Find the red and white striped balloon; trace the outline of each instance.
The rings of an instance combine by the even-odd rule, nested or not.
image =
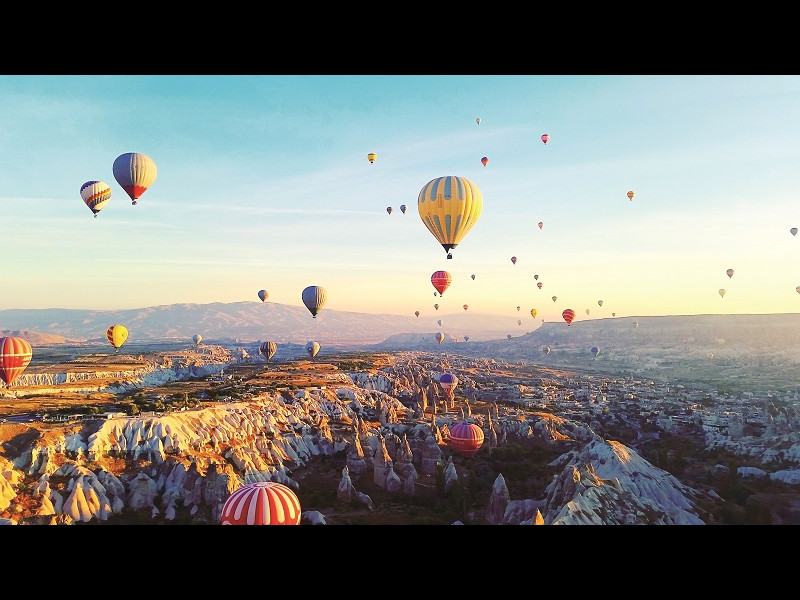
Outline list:
[[[473,456],[480,448],[484,440],[484,434],[482,429],[477,424],[471,423],[458,423],[451,428],[448,444],[451,448],[463,456],[468,458]]]
[[[0,340],[0,378],[8,387],[26,369],[32,358],[32,349],[29,343],[22,338],[16,337],[2,337]]]
[[[223,506],[220,519],[222,525],[299,525],[301,518],[301,508],[298,498],[290,488],[277,482],[254,482],[241,487],[228,497]]]

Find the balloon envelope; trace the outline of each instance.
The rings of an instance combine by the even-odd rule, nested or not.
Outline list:
[[[630,199],[628,200],[632,200],[635,195],[634,191],[628,191],[627,193],[627,197]]]
[[[439,306],[439,304],[438,303],[434,304],[435,311],[436,310],[438,310]]]
[[[128,331],[126,327],[120,324],[116,324],[109,327],[106,332],[107,341],[117,350],[128,339]]]
[[[449,396],[458,384],[458,378],[454,374],[450,373],[443,373],[439,378],[439,382],[444,391],[445,391]]]
[[[727,268],[726,274],[727,274],[729,278],[733,278],[732,277],[734,273],[734,270],[730,268],[728,270]]]
[[[95,217],[108,203],[111,197],[111,189],[108,184],[102,181],[86,181],[80,188],[80,195],[87,206],[93,213]]]
[[[543,222],[539,221],[541,222],[538,222],[538,226],[540,230],[543,228]]]
[[[443,176],[429,181],[421,190],[418,196],[418,212],[423,223],[447,252],[447,257],[452,258],[451,250],[457,246],[476,223],[481,214],[483,205],[483,196],[477,185],[467,178],[455,176]]]
[[[546,145],[548,142],[550,138],[550,135],[547,133],[545,133],[541,135],[541,139],[544,144]]]
[[[562,316],[568,325],[569,326],[573,320],[575,316],[575,311],[572,309],[566,309],[562,312]]]
[[[445,337],[443,333],[441,332],[437,332],[435,335],[435,337],[438,343],[440,344],[444,341]]]
[[[557,301],[557,296],[552,296],[551,298],[554,303]]]
[[[407,205],[403,204],[401,204],[400,207],[401,212],[404,214],[405,214],[407,209]]]
[[[719,289],[718,292],[721,297],[724,297],[726,293],[726,290],[724,289]]]
[[[200,334],[195,334],[192,339],[195,344],[198,345],[201,343],[203,338],[202,337]]]
[[[475,276],[476,278],[475,274],[472,274],[471,277],[472,280],[475,280]]]
[[[261,344],[259,348],[259,352],[265,356],[268,361],[274,356],[277,351],[277,344],[273,341],[266,341]]]
[[[797,227],[793,227],[790,229],[790,233],[794,236],[796,236],[797,232],[798,232],[798,228]]]
[[[466,311],[468,310],[468,305],[466,304],[463,305],[463,310]]]
[[[550,354],[551,350],[551,349],[548,345],[546,348],[545,346],[544,353],[546,354]]]
[[[290,488],[280,483],[269,481],[259,481],[242,486],[231,494],[226,500],[222,508],[220,519],[221,525],[299,525],[301,518],[301,507],[298,498]]]
[[[479,117],[477,118],[476,119],[476,123],[479,124],[481,123],[481,118]]]
[[[440,295],[443,295],[444,291],[451,285],[452,279],[450,273],[442,270],[439,270],[434,272],[431,276],[431,281],[433,285]]]
[[[0,337],[0,379],[9,387],[14,381],[28,366],[32,358],[32,348],[27,340],[17,337]]]
[[[306,350],[311,358],[314,358],[320,350],[320,344],[315,341],[309,341],[306,345]]]
[[[258,295],[259,299],[263,302],[265,302],[269,295],[267,291],[262,289],[258,291]]]
[[[386,208],[387,213],[390,214],[391,214],[393,210],[394,209],[390,206]]]
[[[600,355],[599,354],[599,349],[597,346],[593,346],[595,347],[592,347],[590,351],[591,351],[594,356]]]
[[[448,446],[463,456],[469,458],[473,456],[478,451],[482,445],[484,440],[484,435],[483,431],[477,424],[471,423],[458,423],[451,428],[448,442]]]
[[[150,188],[157,176],[157,169],[153,160],[145,154],[139,153],[124,153],[114,160],[112,170],[115,179],[132,200],[132,204],[136,205],[139,197]]]
[[[511,262],[514,264],[516,264],[517,260],[517,258],[516,256],[512,256],[511,258]]]
[[[542,282],[538,282],[537,285],[537,286],[540,290],[541,288],[542,290],[543,284]]]
[[[533,318],[535,318],[538,313],[537,309],[536,308],[532,308],[534,309],[531,309],[530,313]]]
[[[375,162],[377,156],[376,153],[368,153],[367,157],[370,163],[374,163],[374,160]]]
[[[485,168],[489,161],[488,157],[485,156],[481,158],[481,162]]]
[[[419,317],[420,313],[420,311],[415,311],[415,316],[418,317]]]
[[[324,287],[317,286],[307,286],[302,293],[302,300],[304,304],[311,313],[314,319],[325,304],[327,299],[327,293]]]

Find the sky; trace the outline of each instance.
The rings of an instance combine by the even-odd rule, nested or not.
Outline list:
[[[301,290],[314,284],[328,291],[324,310],[406,315],[440,306],[440,314],[464,310],[500,316],[536,310],[538,321],[559,320],[565,307],[576,311],[576,320],[629,316],[796,313],[800,310],[800,238],[789,231],[800,223],[800,75],[299,75],[0,75],[0,221],[5,259],[0,282],[0,309],[57,308],[117,310],[183,303],[260,302],[258,290],[268,291],[267,301],[303,307]],[[447,261],[445,250],[419,218],[417,198],[425,183],[448,174],[471,179],[483,193],[483,213]],[[126,152],[144,153],[157,164],[157,178],[135,205],[113,177],[112,163]],[[79,194],[82,184],[102,180],[112,188],[111,200],[95,218]],[[453,281],[442,297],[435,295],[431,274],[447,270]]]

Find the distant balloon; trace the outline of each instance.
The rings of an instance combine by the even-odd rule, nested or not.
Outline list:
[[[258,291],[258,295],[259,299],[263,302],[265,302],[269,295],[267,291],[262,289]]]
[[[602,307],[603,303],[603,300],[598,300],[598,305]]]
[[[320,350],[320,344],[315,341],[308,341],[305,347],[307,352],[311,358],[314,358]]]
[[[734,273],[734,271],[732,268],[728,268],[730,269],[727,269],[726,274],[727,274],[729,278],[733,278],[732,277]]]
[[[471,458],[480,448],[484,441],[484,433],[479,425],[472,423],[457,423],[450,430],[450,435],[448,441],[448,446],[455,451],[467,458]]]
[[[442,270],[439,270],[434,272],[431,276],[431,282],[434,287],[439,293],[442,297],[445,290],[451,285],[452,279],[450,273]]]
[[[595,357],[599,355],[599,349],[597,346],[593,346],[590,350]]]
[[[517,260],[517,258],[516,256],[512,256],[511,258],[511,262],[514,264],[516,264]]]
[[[538,276],[539,278],[538,274],[534,274],[534,276],[533,276],[535,280],[538,280]]]
[[[485,156],[481,158],[481,162],[485,168],[489,161],[488,157]]]
[[[536,308],[532,308],[530,312],[531,315],[534,319],[538,313],[537,309]]]
[[[405,204],[401,204],[400,207],[401,212],[404,214],[405,214],[407,209],[407,205]]]
[[[476,123],[479,124],[481,123],[481,118],[479,117],[477,118],[476,119]]]
[[[468,342],[470,338],[470,336],[469,335],[465,335],[464,338],[465,342]]]
[[[586,308],[588,309],[585,309],[586,314],[589,315],[590,313],[590,309]]]
[[[547,133],[545,133],[541,135],[541,141],[546,145],[548,142],[550,138],[550,135]]]
[[[272,481],[257,481],[245,485],[237,489],[225,500],[220,515],[220,525],[299,525],[301,520],[301,505],[296,495],[288,486]]]
[[[377,154],[375,153],[368,153],[367,156],[368,159],[371,164],[373,164],[377,157]]]
[[[439,304],[438,303],[434,304],[435,311],[436,309],[438,312]]]
[[[543,228],[543,223],[541,220],[539,223],[538,221],[538,226],[540,230]]]
[[[417,310],[416,312],[415,310],[415,316],[418,317],[419,317],[420,313],[421,312]]]
[[[261,344],[259,348],[259,352],[265,356],[268,362],[274,355],[277,351],[277,344],[273,341],[266,341]]]
[[[419,215],[427,229],[431,232],[447,253],[447,258],[452,259],[451,250],[455,248],[476,223],[481,214],[483,206],[483,196],[478,186],[467,178],[455,176],[446,176],[433,179],[422,188],[418,196],[418,209]]]
[[[638,322],[634,322],[634,328],[638,328],[639,324]]]
[[[794,236],[796,236],[797,232],[798,232],[798,228],[797,227],[793,227],[790,229],[790,233]]]
[[[507,339],[511,339],[512,337],[512,335],[511,334],[507,334]]]
[[[566,309],[562,312],[562,316],[569,327],[575,316],[575,311],[571,309]]]
[[[203,337],[199,334],[195,334],[192,339],[195,345],[199,345],[202,341]]]
[[[523,321],[519,320],[517,322],[520,327],[522,323],[522,322]]]
[[[615,317],[616,313],[614,312],[612,312],[612,317]]]
[[[544,352],[547,356],[548,355],[551,353],[551,348],[548,346],[544,348]]]
[[[437,322],[437,323],[441,328],[442,322],[442,321],[440,318]]]
[[[393,210],[394,209],[390,206],[386,208],[387,213],[390,214],[391,214]]]
[[[796,290],[800,295],[800,286],[798,286],[797,285]]]
[[[475,280],[476,275],[474,274],[472,274],[471,277],[472,280]]]
[[[93,213],[95,218],[97,218],[98,213],[107,205],[111,197],[111,189],[108,184],[102,181],[93,180],[85,182],[80,189],[80,195],[86,205]]]
[[[302,300],[304,304],[311,313],[314,319],[327,302],[327,293],[324,287],[317,286],[307,286],[302,292]]]
[[[463,310],[465,311],[469,310],[467,309],[469,308],[467,304],[464,304],[463,306]]]
[[[132,204],[136,205],[139,197],[152,186],[157,176],[157,168],[154,161],[146,155],[141,153],[124,153],[116,158],[113,163],[112,170],[115,179],[132,200]]]
[[[726,290],[724,289],[719,289],[718,293],[719,293],[720,296],[724,298],[725,294],[726,294]]]
[[[632,200],[635,195],[634,191],[629,191],[627,192],[627,196],[632,202]]]
[[[439,382],[442,388],[448,396],[451,396],[454,390],[458,383],[458,378],[454,374],[450,373],[443,373],[439,378]]]
[[[522,307],[518,305],[516,308],[518,312],[519,312],[521,308]]]
[[[543,288],[543,284],[541,281],[537,283],[537,287],[541,290]]]
[[[31,361],[32,357],[32,349],[28,341],[20,337],[2,337],[0,340],[0,377],[6,386],[10,386],[14,381],[27,367]]]
[[[106,332],[107,341],[115,348],[115,353],[124,344],[128,337],[128,331],[126,327],[120,324],[116,324],[109,327]]]
[[[445,336],[442,332],[438,332],[435,334],[435,338],[440,345],[444,340],[445,338]]]
[[[557,296],[552,296],[551,298],[554,303],[557,301]]]

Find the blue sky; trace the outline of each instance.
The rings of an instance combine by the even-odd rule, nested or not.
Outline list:
[[[440,314],[463,310],[500,315],[538,310],[537,319],[560,319],[563,308],[574,308],[577,320],[617,316],[799,312],[800,238],[789,231],[800,224],[800,76],[688,75],[84,75],[76,76],[0,75],[0,208],[4,255],[0,309],[35,308],[126,309],[178,303],[258,301],[257,291],[266,288],[271,302],[300,306],[303,288],[319,284],[329,292],[325,309],[406,315],[440,304]],[[481,217],[447,261],[445,251],[419,219],[416,199],[429,180],[446,175],[468,177],[482,189],[484,203]],[[159,176],[135,207],[112,175],[113,160],[124,152],[143,152],[155,161]],[[78,193],[83,182],[102,179],[113,189],[110,203],[94,218]],[[454,282],[441,298],[435,297],[430,275],[439,269],[450,271]]]

